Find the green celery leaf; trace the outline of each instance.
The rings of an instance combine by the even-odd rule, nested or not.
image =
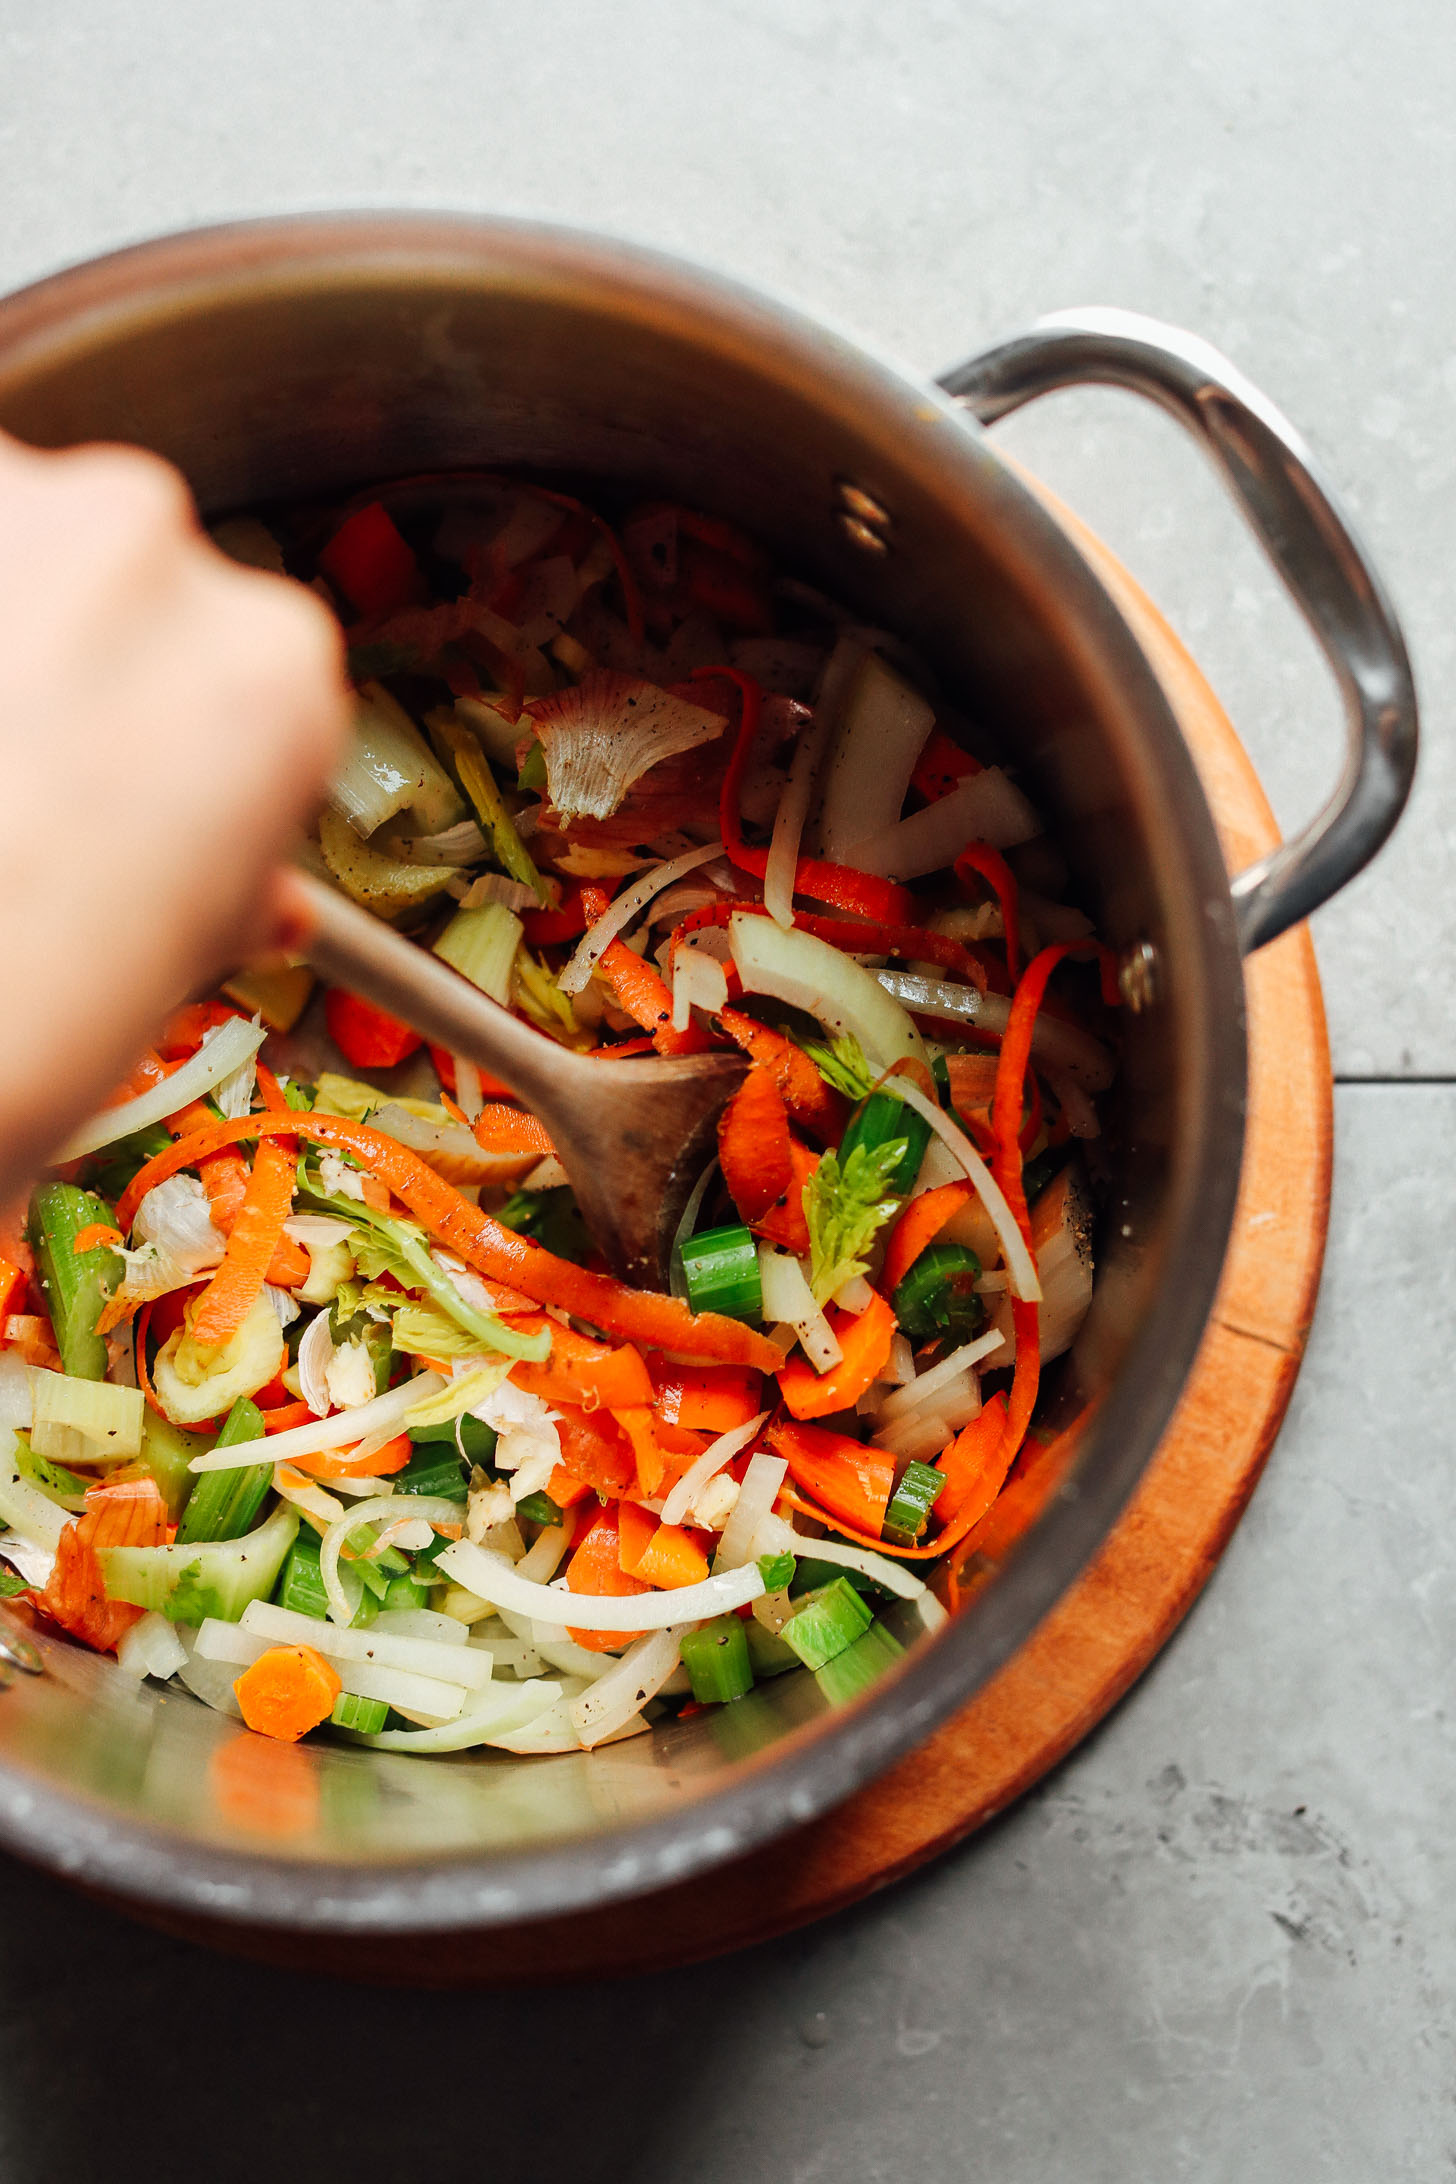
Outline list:
[[[860,1043],[852,1034],[834,1037],[828,1044],[802,1037],[797,1041],[830,1086],[857,1102],[868,1096],[877,1083],[877,1075],[871,1068]]]
[[[866,1254],[877,1232],[900,1210],[901,1198],[885,1195],[889,1181],[907,1150],[908,1140],[898,1137],[872,1148],[855,1144],[843,1166],[833,1150],[825,1153],[804,1191],[804,1204],[810,1239],[810,1284],[815,1300],[822,1304],[846,1282],[868,1271]]]

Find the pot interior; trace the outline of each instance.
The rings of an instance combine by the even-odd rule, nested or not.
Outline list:
[[[1125,1019],[1093,1306],[1055,1398],[1058,1423],[1081,1420],[1080,1457],[1062,1497],[958,1621],[852,1707],[835,1710],[806,1674],[775,1680],[741,1702],[585,1757],[430,1761],[346,1749],[270,1746],[181,1694],[129,1684],[108,1661],[47,1643],[48,1673],[0,1696],[0,1827],[15,1846],[113,1888],[239,1919],[375,1928],[490,1922],[642,1888],[728,1855],[837,1799],[972,1692],[1025,1635],[1102,1538],[1149,1457],[1190,1364],[1223,1259],[1239,1157],[1243,1079],[1242,991],[1218,846],[1191,764],[1148,666],[1085,564],[1029,493],[953,408],[829,335],[739,291],[593,240],[483,223],[365,219],[264,224],[150,246],[55,279],[0,306],[0,426],[43,445],[106,437],[142,443],[180,464],[205,511],[325,495],[410,471],[482,466],[673,497],[732,518],[763,540],[779,563],[917,646],[960,708],[1028,779],[1100,933],[1119,951],[1146,940],[1158,954],[1157,1004]]]

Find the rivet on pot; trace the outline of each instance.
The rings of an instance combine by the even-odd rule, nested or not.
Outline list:
[[[838,500],[837,519],[849,540],[863,551],[882,555],[889,550],[888,532],[892,523],[891,515],[881,502],[846,477],[835,481]]]
[[[1133,1013],[1139,1013],[1151,1006],[1157,997],[1157,956],[1152,944],[1145,940],[1137,943],[1123,955],[1118,968],[1118,984],[1124,1001]]]

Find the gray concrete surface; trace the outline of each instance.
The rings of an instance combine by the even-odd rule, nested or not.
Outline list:
[[[383,2179],[462,2166],[492,2177],[874,2184],[881,2179],[1237,2184],[1448,2177],[1456,2167],[1452,1754],[1446,1702],[1456,1611],[1449,1379],[1456,1087],[1398,1080],[1456,1077],[1451,598],[1456,549],[1455,41],[1433,0],[1214,0],[1197,14],[1172,0],[623,1],[309,0],[311,4],[0,0],[0,285],[172,224],[297,206],[404,203],[493,208],[607,226],[724,266],[931,371],[1047,307],[1115,301],[1193,325],[1226,347],[1307,431],[1347,493],[1405,611],[1427,707],[1425,771],[1400,844],[1317,927],[1341,1076],[1339,1156],[1329,1276],[1309,1360],[1267,1480],[1196,1616],[1112,1721],[1017,1813],[930,1873],[821,1929],[731,1963],[628,1986],[516,1997],[387,1999],[228,1965],[136,1932],[12,1866],[0,1867],[0,2175],[49,2184],[113,2175]],[[1311,811],[1336,769],[1337,710],[1306,637],[1174,428],[1114,395],[1082,396],[1013,422],[1005,437],[1117,546],[1187,634],[1244,731],[1286,824]],[[313,2067],[278,2075],[304,2027]]]

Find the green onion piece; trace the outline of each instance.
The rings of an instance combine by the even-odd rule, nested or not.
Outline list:
[[[736,1224],[701,1232],[681,1244],[681,1258],[689,1306],[695,1312],[713,1311],[734,1318],[757,1321],[762,1318],[762,1295],[756,1242],[745,1225]]]
[[[538,739],[530,744],[518,769],[517,786],[520,791],[532,791],[544,789],[547,783],[544,749]]]
[[[322,1621],[329,1620],[329,1605],[320,1570],[320,1543],[318,1535],[305,1524],[299,1531],[282,1568],[273,1596],[277,1604]],[[373,1592],[364,1586],[357,1563],[339,1562],[340,1583],[354,1610],[350,1627],[363,1627],[372,1622],[380,1605]]]
[[[734,1614],[724,1614],[685,1634],[681,1642],[681,1657],[691,1681],[694,1698],[701,1704],[724,1703],[744,1696],[753,1686],[754,1678],[748,1651],[748,1642],[742,1620]]]
[[[875,1621],[870,1628],[818,1671],[815,1679],[820,1689],[834,1705],[844,1704],[859,1696],[903,1655],[905,1648],[881,1622]]]
[[[384,1729],[390,1710],[385,1702],[341,1691],[335,1702],[330,1718],[333,1725],[365,1735],[377,1734]]]
[[[817,1671],[846,1650],[872,1624],[872,1614],[859,1592],[840,1575],[807,1596],[779,1634],[807,1667]]]
[[[515,1505],[515,1514],[545,1527],[556,1527],[562,1523],[562,1510],[543,1490],[526,1496]]]
[[[786,1551],[775,1554],[764,1554],[757,1559],[766,1594],[776,1592],[789,1586],[795,1576],[797,1564],[793,1552]]]
[[[780,1635],[767,1629],[751,1616],[740,1624],[745,1633],[750,1662],[756,1680],[764,1680],[801,1666],[798,1655],[785,1643]]]
[[[234,1539],[251,1529],[271,1485],[273,1464],[266,1461],[231,1469],[207,1472],[198,1476],[175,1533],[178,1544]],[[264,1439],[265,1429],[261,1411],[250,1398],[243,1397],[233,1404],[214,1446],[224,1448]]]
[[[76,1378],[104,1381],[108,1364],[106,1340],[95,1331],[100,1312],[121,1278],[123,1263],[117,1251],[103,1244],[77,1254],[74,1248],[75,1237],[93,1223],[114,1226],[114,1210],[101,1198],[70,1183],[53,1182],[40,1185],[30,1198],[28,1234],[65,1374]]]
[[[966,1246],[952,1243],[931,1243],[913,1263],[892,1292],[892,1305],[900,1326],[913,1341],[946,1338],[957,1344],[977,1334],[985,1316],[985,1306],[976,1289],[982,1270],[978,1255]]]
[[[888,1541],[899,1546],[912,1546],[922,1537],[928,1525],[931,1508],[946,1484],[945,1475],[931,1466],[913,1459],[906,1467],[894,1490],[883,1521],[882,1536]]]
[[[870,1094],[847,1127],[838,1154],[842,1171],[856,1145],[871,1151],[898,1138],[906,1140],[906,1150],[884,1183],[887,1196],[905,1196],[914,1185],[932,1132],[924,1117],[893,1093],[883,1087]]]

